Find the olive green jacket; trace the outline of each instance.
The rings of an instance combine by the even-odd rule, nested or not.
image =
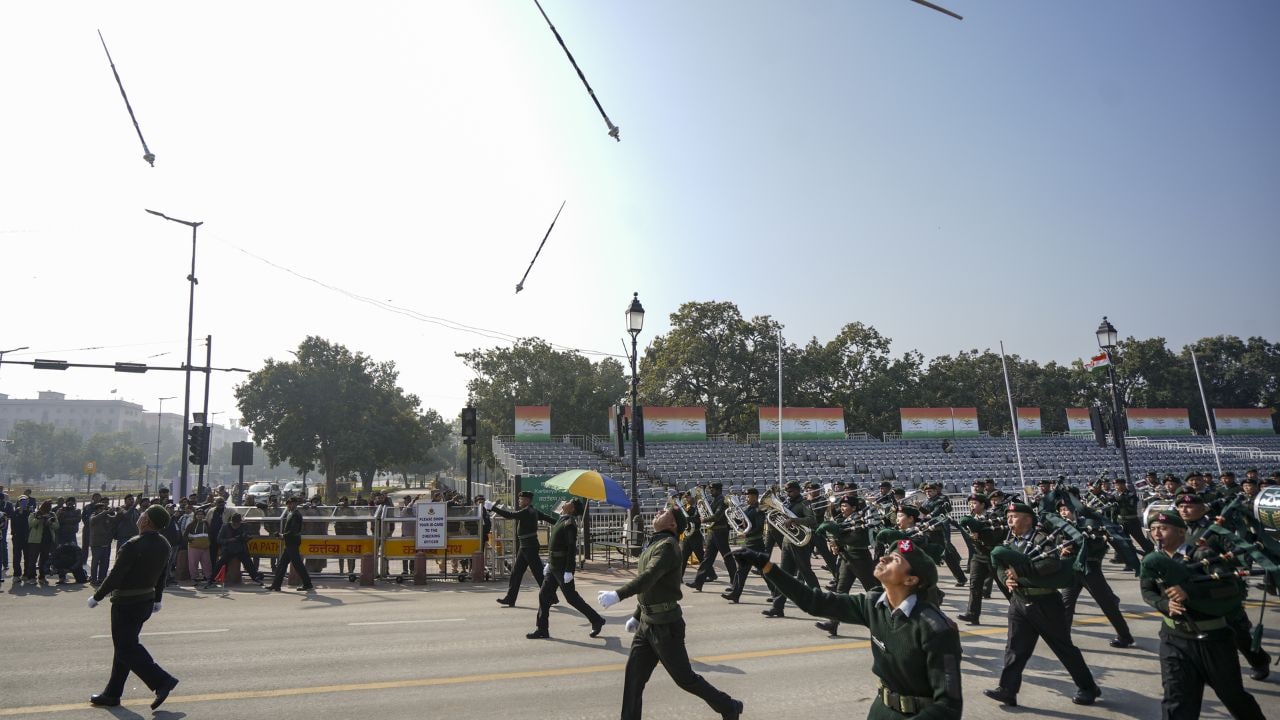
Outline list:
[[[635,617],[644,623],[653,624],[673,623],[682,620],[682,612],[678,603],[682,597],[681,582],[681,563],[678,543],[673,532],[666,531],[655,534],[642,552],[638,562],[637,576],[617,590],[620,600],[636,595],[638,600]]]

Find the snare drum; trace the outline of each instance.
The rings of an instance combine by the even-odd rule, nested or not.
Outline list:
[[[1255,497],[1252,508],[1254,516],[1264,528],[1274,531],[1280,531],[1280,486],[1268,486],[1260,488],[1259,494]]]
[[[1145,530],[1149,530],[1151,520],[1160,514],[1178,515],[1176,507],[1173,502],[1154,502],[1146,506],[1143,516],[1142,526]]]

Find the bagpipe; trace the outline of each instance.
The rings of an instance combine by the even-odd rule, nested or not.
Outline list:
[[[1154,551],[1143,558],[1140,567],[1139,578],[1153,580],[1163,589],[1180,585],[1187,594],[1185,606],[1189,609],[1214,617],[1223,617],[1238,608],[1245,593],[1245,586],[1242,578],[1251,575],[1249,570],[1236,567],[1237,556],[1232,553],[1217,553],[1197,559],[1176,559],[1161,551]]]
[[[1088,536],[1078,527],[1055,513],[1044,513],[1039,518],[1039,529],[1044,535],[1037,544],[1024,552],[1006,544],[993,549],[991,553],[992,566],[997,572],[997,577],[1002,577],[1005,569],[1013,569],[1019,577],[1020,583],[1029,587],[1056,589],[1068,587],[1074,582],[1076,571],[1083,564],[1081,559],[1086,551]],[[1050,558],[1058,559],[1058,567],[1054,572],[1036,577],[1033,571],[1036,563]],[[1077,545],[1081,550],[1074,564],[1061,557],[1061,550]]]

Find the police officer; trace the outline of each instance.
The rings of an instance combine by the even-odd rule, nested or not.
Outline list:
[[[581,512],[582,500],[570,499],[561,503],[560,517],[550,531],[548,543],[548,561],[544,569],[544,579],[539,595],[539,607],[534,631],[525,636],[530,639],[549,639],[549,611],[558,590],[562,592],[567,602],[585,616],[591,624],[590,637],[597,637],[606,621],[583,600],[576,590],[573,577],[576,566],[577,529],[577,517]]]
[[[815,532],[829,538],[829,543],[840,556],[839,570],[836,580],[835,593],[847,595],[856,578],[866,592],[877,586],[871,554],[869,532],[862,519],[866,501],[856,496],[844,496],[838,506],[841,513],[840,521],[828,521],[819,525]],[[838,636],[839,619],[832,618],[815,624],[819,629],[827,631],[830,637]]]
[[[536,509],[532,504],[533,493],[529,491],[521,491],[518,496],[518,508],[514,510],[490,501],[484,503],[484,508],[504,518],[516,521],[516,533],[517,539],[516,556],[510,575],[507,593],[504,597],[496,599],[497,604],[511,607],[515,604],[526,569],[530,572],[536,584],[541,588],[544,580],[543,569],[537,532],[539,520],[554,524],[558,519]]]
[[[290,563],[298,573],[302,584],[296,590],[306,592],[315,590],[300,552],[303,522],[303,514],[298,510],[299,500],[298,496],[291,496],[286,501],[286,509],[280,520],[280,534],[282,541],[281,553],[277,560],[272,584],[269,589],[280,593]]]
[[[1102,694],[1079,649],[1072,643],[1063,605],[1055,580],[1062,577],[1062,559],[1057,552],[1041,552],[1053,541],[1037,524],[1034,510],[1025,503],[1015,502],[1010,504],[1007,515],[1009,534],[1005,544],[1022,554],[1023,562],[1003,567],[1004,585],[1010,596],[1008,615],[1009,623],[1003,670],[996,688],[982,691],[985,695],[1005,705],[1016,706],[1024,668],[1034,651],[1039,638],[1043,638],[1066,669],[1078,688],[1071,702],[1081,705],[1091,705]]]
[[[1144,554],[1151,552],[1153,548],[1152,543],[1143,533],[1139,508],[1139,499],[1137,493],[1130,489],[1125,478],[1120,477],[1115,480],[1115,493],[1113,497],[1115,511],[1113,517],[1115,521],[1124,531],[1125,535],[1129,537],[1140,546]],[[1149,482],[1154,479],[1155,472],[1148,473]]]
[[[1070,502],[1063,500],[1058,503],[1058,514],[1068,522],[1074,524],[1086,537],[1084,552],[1086,556],[1084,572],[1077,570],[1071,585],[1064,589],[1063,602],[1068,628],[1072,624],[1077,601],[1082,589],[1087,589],[1118,634],[1108,643],[1115,648],[1128,648],[1135,644],[1128,625],[1119,607],[1119,600],[1108,583],[1102,570],[1101,561],[1107,550],[1107,530],[1096,518],[1078,519]]]
[[[748,529],[742,537],[743,547],[765,552],[765,546],[764,533],[766,524],[763,513],[759,510],[758,499],[759,491],[753,487],[749,487],[745,492],[747,503],[742,509],[748,523]],[[720,595],[734,604],[738,603],[744,588],[746,580],[751,568],[747,563],[736,563],[736,573],[732,580],[731,588]]]
[[[968,501],[971,515],[958,521],[961,529],[969,533],[970,540],[969,573],[970,577],[969,598],[966,612],[957,616],[958,619],[972,625],[980,624],[982,601],[984,597],[991,597],[987,588],[992,581],[993,576],[990,554],[993,549],[1004,542],[1007,533],[1002,524],[993,523],[994,517],[988,513],[990,502],[985,494],[977,493],[969,496]]]
[[[943,559],[956,581],[956,587],[965,587],[967,580],[960,563],[960,557],[950,540],[950,526],[949,521],[934,526],[929,532],[929,544],[943,546]],[[942,485],[939,481],[925,485],[926,500],[921,504],[921,511],[932,519],[951,516],[951,500],[941,493]]]
[[[685,645],[685,625],[679,603],[681,598],[678,536],[685,521],[682,515],[668,507],[655,516],[652,522],[654,534],[642,552],[638,561],[636,577],[617,590],[599,592],[598,601],[605,609],[631,596],[637,596],[637,608],[626,624],[626,630],[633,633],[625,674],[621,720],[637,720],[642,717],[644,689],[656,665],[661,662],[675,683],[682,689],[701,698],[725,720],[738,720],[743,710],[743,703],[718,690],[692,669]]]
[[[1211,686],[1230,714],[1238,720],[1252,720],[1265,718],[1255,698],[1244,689],[1240,675],[1239,659],[1232,646],[1235,642],[1232,629],[1221,612],[1209,612],[1203,605],[1189,606],[1190,592],[1198,589],[1188,584],[1169,584],[1147,570],[1155,566],[1150,556],[1143,561],[1143,574],[1140,583],[1143,600],[1162,614],[1163,625],[1160,630],[1160,656],[1164,694],[1162,701],[1162,717],[1172,720],[1199,719],[1205,684]],[[1199,547],[1188,536],[1187,523],[1178,514],[1162,513],[1155,516],[1150,524],[1151,534],[1157,545],[1155,552],[1165,556],[1175,563],[1210,558],[1217,552],[1209,547]],[[1241,610],[1242,592],[1232,605]]]
[[[873,573],[884,589],[856,595],[829,593],[808,584],[773,564],[765,554],[745,549],[737,551],[740,562],[749,562],[758,569],[800,608],[809,614],[867,626],[871,632],[873,659],[872,670],[881,682],[867,718],[898,720],[902,718],[960,719],[963,707],[960,668],[961,648],[956,625],[927,599],[937,580],[936,563],[911,540],[898,540],[878,562]]]
[[[723,483],[715,482],[710,485],[707,500],[712,516],[701,518],[706,539],[705,554],[694,580],[686,584],[700,593],[704,583],[710,581],[715,576],[714,563],[718,554],[723,556],[724,562],[728,577],[732,578],[736,576],[736,563],[730,555],[729,536],[729,527],[725,512],[726,500],[722,493]]]
[[[783,552],[783,571],[795,574],[812,587],[818,587],[817,579],[811,568],[811,549],[806,545],[798,545],[792,541],[790,537],[784,537]],[[786,484],[787,499],[785,505],[795,517],[792,523],[813,529],[817,524],[815,515],[801,495],[800,482],[792,481]],[[784,617],[784,609],[787,597],[783,594],[777,592],[770,608],[761,612],[767,617],[772,618]]]
[[[103,691],[90,697],[91,704],[98,706],[118,706],[130,671],[139,677],[156,695],[150,708],[157,709],[178,683],[177,679],[161,668],[138,640],[143,626],[152,614],[161,610],[170,545],[158,532],[169,523],[169,514],[160,506],[152,505],[135,520],[136,533],[120,547],[110,572],[88,601],[88,607],[93,608],[109,595],[111,599],[111,633],[114,649],[111,675]]]

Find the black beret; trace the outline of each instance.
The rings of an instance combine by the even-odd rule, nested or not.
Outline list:
[[[1161,512],[1149,521],[1149,525],[1160,524],[1186,529],[1187,525],[1179,515],[1175,514]]]
[[[990,501],[987,495],[983,493],[973,493],[968,496],[967,500],[972,501],[977,501],[985,505],[989,505]]]
[[[797,481],[791,481],[786,483],[785,488],[787,490],[801,490],[801,484]]]
[[[911,505],[904,505],[899,508],[899,512],[903,513],[911,517],[919,519],[921,512],[918,507]]]
[[[1031,507],[1025,503],[1018,501],[1009,503],[1008,512],[1017,512],[1031,515],[1035,514]]]
[[[746,495],[758,496],[759,492],[757,488],[754,487],[750,487],[745,490]]]
[[[1182,494],[1177,497],[1174,506],[1186,504],[1204,504],[1202,499],[1198,494],[1190,493]]]
[[[710,489],[723,489],[723,483],[719,482],[714,482],[709,485]]]
[[[529,491],[521,491],[518,496],[532,499],[534,496],[533,492]]]

